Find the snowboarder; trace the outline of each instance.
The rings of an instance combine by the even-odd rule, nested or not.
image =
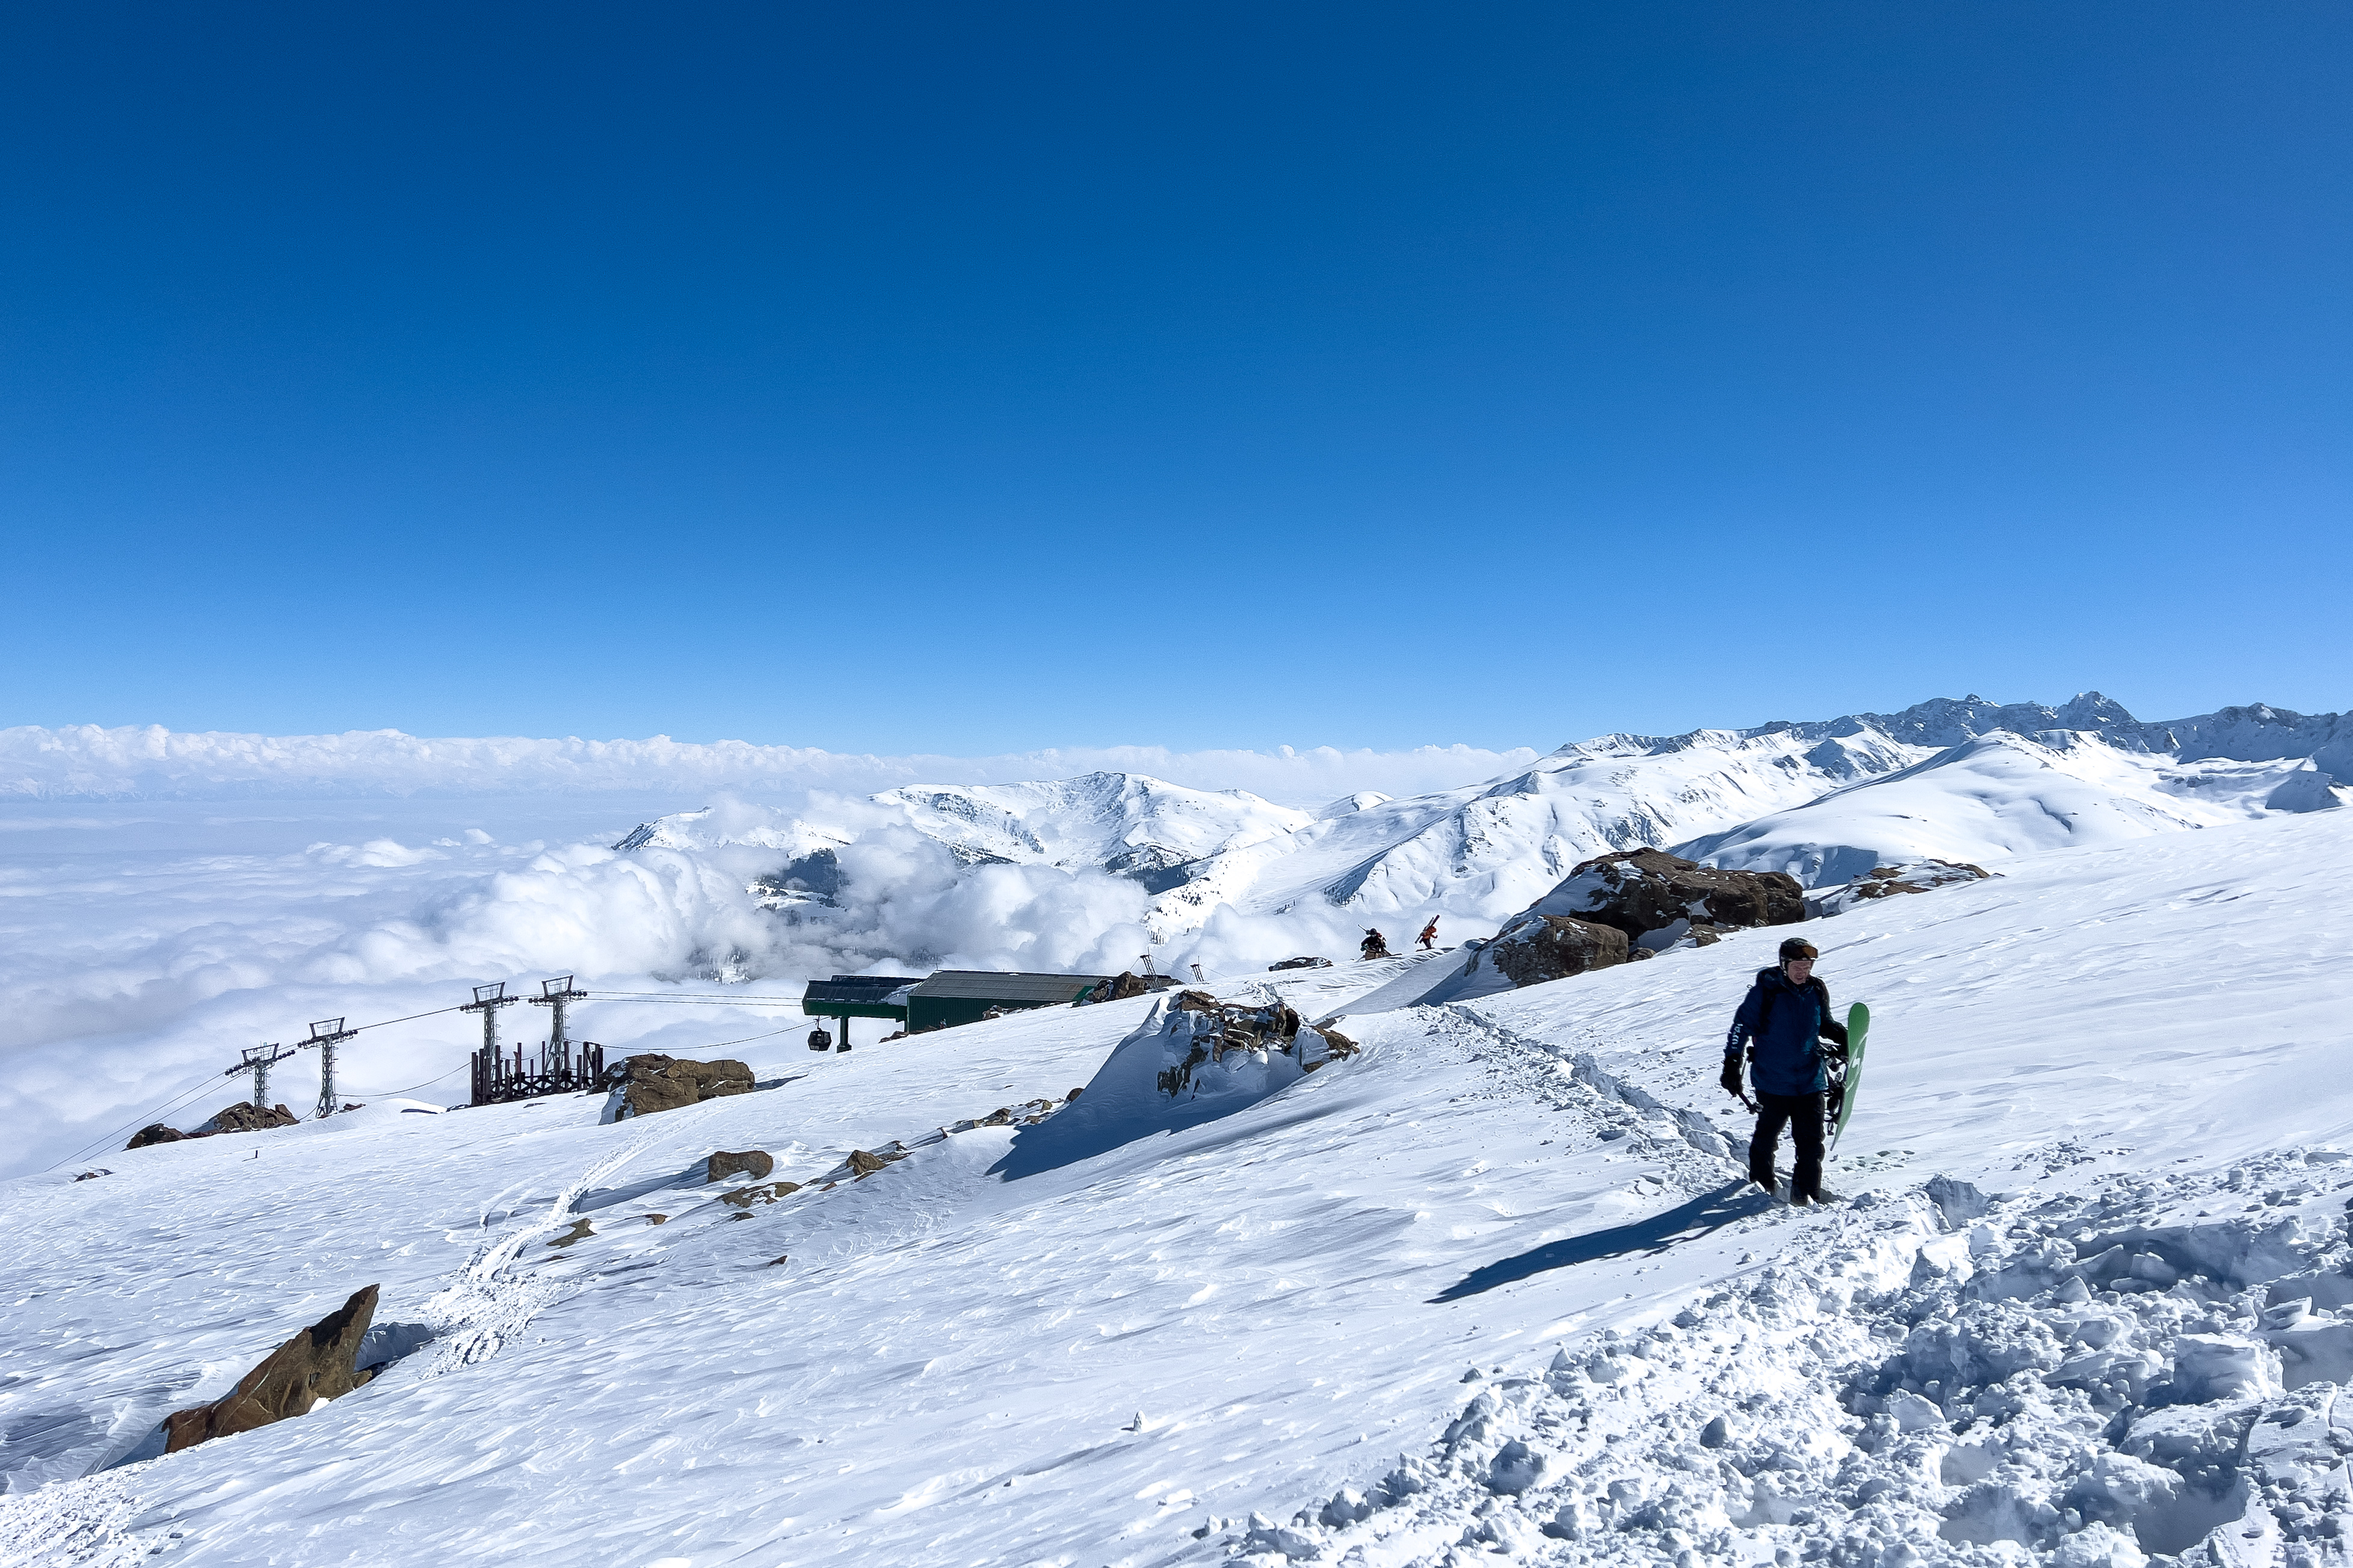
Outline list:
[[[1432,950],[1436,942],[1439,921],[1437,917],[1433,917],[1422,930],[1418,939],[1419,946],[1426,951]]]
[[[1819,950],[1799,938],[1781,942],[1778,967],[1759,970],[1728,1032],[1721,1080],[1727,1091],[1742,1098],[1743,1047],[1747,1045],[1758,1114],[1749,1152],[1749,1178],[1768,1192],[1774,1189],[1774,1162],[1782,1125],[1791,1124],[1796,1155],[1790,1192],[1792,1204],[1820,1203],[1829,1066],[1819,1040],[1828,1038],[1842,1050],[1848,1038],[1845,1026],[1832,1019],[1826,985],[1811,973]]]
[[[1385,937],[1378,930],[1368,928],[1360,946],[1362,957],[1366,960],[1390,956],[1387,948]]]

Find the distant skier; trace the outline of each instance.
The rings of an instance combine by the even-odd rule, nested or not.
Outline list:
[[[1422,930],[1419,934],[1418,940],[1419,946],[1426,951],[1434,949],[1437,937],[1439,920],[1434,916]]]
[[[1368,928],[1360,946],[1362,957],[1366,960],[1390,956],[1384,935],[1377,929]]]
[[[1826,1037],[1842,1051],[1848,1038],[1845,1026],[1832,1019],[1827,988],[1811,972],[1819,952],[1813,945],[1795,937],[1780,943],[1778,967],[1760,970],[1738,1009],[1727,1036],[1721,1081],[1727,1091],[1742,1098],[1743,1045],[1747,1045],[1759,1113],[1748,1152],[1750,1179],[1769,1192],[1774,1188],[1774,1163],[1782,1125],[1791,1123],[1796,1154],[1790,1194],[1792,1204],[1820,1203],[1825,1127],[1824,1097],[1829,1086],[1828,1062],[1819,1042]]]

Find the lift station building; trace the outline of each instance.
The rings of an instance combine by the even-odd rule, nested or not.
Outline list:
[[[839,1019],[843,1043],[849,1040],[849,1019],[868,1018],[896,1021],[903,1027],[908,1016],[907,993],[921,982],[917,976],[865,976],[836,974],[827,981],[810,981],[805,991],[802,1008],[806,1016]]]
[[[910,1033],[979,1021],[992,1008],[1012,1011],[1070,1005],[1082,994],[1113,978],[1096,975],[965,971],[941,971],[913,986],[907,998],[906,1026]]]

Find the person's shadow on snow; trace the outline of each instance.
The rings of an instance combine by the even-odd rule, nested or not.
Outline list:
[[[1461,1300],[1546,1271],[1634,1253],[1658,1254],[1676,1244],[1693,1240],[1736,1220],[1765,1212],[1773,1206],[1773,1200],[1744,1177],[1663,1213],[1607,1229],[1557,1240],[1478,1268],[1430,1300],[1432,1305]]]

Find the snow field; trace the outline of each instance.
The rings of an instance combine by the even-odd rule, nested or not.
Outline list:
[[[2018,860],[2001,879],[1876,902],[1811,927],[1835,1000],[1874,1008],[1861,1110],[1828,1180],[1849,1201],[1809,1215],[1740,1190],[1715,1076],[1725,1021],[1774,932],[1470,1004],[1346,1017],[1366,1051],[1189,1127],[1163,1123],[1076,1159],[1056,1124],[940,1130],[1094,1082],[1153,1001],[1023,1016],[837,1058],[754,1057],[783,1088],[601,1128],[588,1098],[428,1116],[385,1106],[334,1121],[108,1157],[103,1179],[17,1178],[0,1222],[5,1462],[55,1476],[126,1451],[163,1412],[208,1395],[360,1284],[384,1282],[383,1320],[429,1325],[440,1339],[311,1417],[0,1500],[0,1561],[255,1563],[1192,1563],[1243,1556],[1371,1564],[1497,1561],[2133,1563],[2152,1552],[2325,1562],[2347,1510],[2332,1399],[2348,1335],[2345,1230],[2353,1089],[2344,1081],[2353,822],[2325,813]],[[757,1146],[778,1156],[770,1182],[692,1183],[703,1153]],[[1286,988],[1388,983],[1403,966],[1266,977]],[[850,1149],[912,1151],[864,1180],[840,1180]]]

